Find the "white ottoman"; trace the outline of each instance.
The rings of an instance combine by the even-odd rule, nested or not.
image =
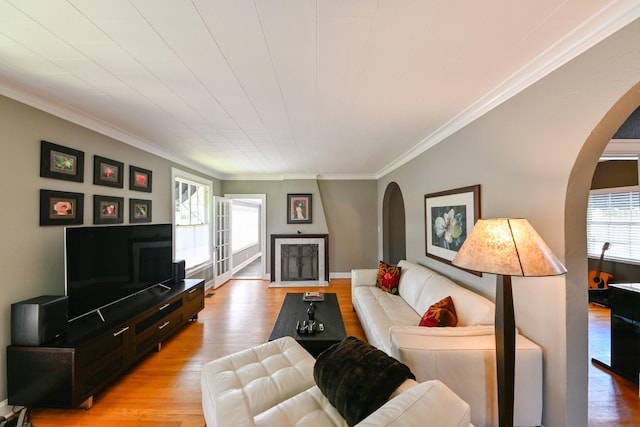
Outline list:
[[[201,379],[203,409],[207,426],[214,427],[226,425],[253,426],[255,416],[287,399],[296,395],[314,386],[313,374],[314,358],[291,337],[284,337],[240,352],[217,359],[204,365]]]

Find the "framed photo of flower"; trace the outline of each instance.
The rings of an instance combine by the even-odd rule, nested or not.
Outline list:
[[[123,188],[123,183],[124,163],[103,157],[94,155],[94,172],[93,183],[96,185],[100,185],[121,188]]]
[[[79,225],[83,224],[84,194],[49,190],[40,190],[40,226],[59,225]]]
[[[466,187],[424,195],[425,209],[425,230],[426,256],[433,258],[450,265],[453,259],[480,217],[480,184]],[[465,270],[477,275],[482,273]]]
[[[151,222],[152,218],[151,213],[152,200],[134,199],[129,199],[129,206],[130,210],[129,215],[129,219],[130,223],[146,223]]]
[[[152,171],[131,165],[130,168],[130,173],[129,188],[130,190],[146,192],[152,192]]]
[[[287,194],[287,224],[312,224],[312,194]]]
[[[94,224],[118,224],[123,223],[123,213],[122,213],[124,198],[120,197],[94,195],[94,201],[93,220]]]
[[[79,182],[83,182],[84,176],[84,152],[42,140],[41,145],[40,176],[50,178]]]

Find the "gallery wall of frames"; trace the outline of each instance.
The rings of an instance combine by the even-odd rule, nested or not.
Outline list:
[[[126,165],[122,162],[94,154],[93,159],[93,185],[124,189],[124,182],[128,181],[128,190],[144,193],[152,193],[152,171],[135,165],[128,165],[128,180],[125,181]],[[68,147],[42,140],[41,144],[40,173],[41,177],[80,183],[84,182],[85,158],[84,152]],[[40,189],[40,226],[61,225],[82,225],[84,221],[84,204],[85,194],[77,192]],[[97,191],[93,196],[93,224],[120,224],[124,223],[125,196],[104,195]],[[147,223],[152,221],[152,200],[143,198],[128,198],[129,223]]]

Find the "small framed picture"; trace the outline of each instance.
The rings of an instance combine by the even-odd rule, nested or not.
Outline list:
[[[130,209],[129,216],[130,223],[146,223],[151,222],[152,218],[152,214],[151,210],[152,202],[151,200],[135,199],[129,199],[129,205]]]
[[[124,200],[124,198],[120,197],[94,195],[94,205],[93,220],[94,224],[118,224],[123,223],[123,216],[122,211]]]
[[[312,194],[287,194],[287,224],[312,224]]]
[[[152,171],[131,165],[130,168],[130,173],[129,188],[130,190],[146,192],[152,192]]]
[[[50,178],[79,182],[83,182],[84,176],[84,152],[42,140],[41,145],[40,176]]]
[[[49,190],[40,190],[40,226],[59,225],[79,225],[83,224],[84,194]]]
[[[124,163],[103,157],[94,155],[94,174],[93,183],[96,185],[100,185],[121,188],[123,188],[123,181]]]

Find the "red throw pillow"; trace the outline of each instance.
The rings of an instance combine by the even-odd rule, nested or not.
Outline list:
[[[431,305],[420,321],[419,326],[434,327],[456,326],[458,321],[454,304],[451,297],[447,295],[447,297]]]
[[[389,265],[382,261],[380,261],[379,264],[376,286],[380,288],[384,291],[396,295],[398,294],[398,289],[401,272],[401,267]]]

